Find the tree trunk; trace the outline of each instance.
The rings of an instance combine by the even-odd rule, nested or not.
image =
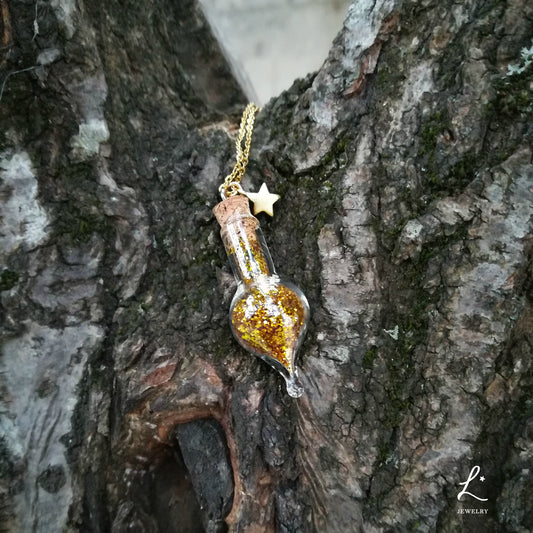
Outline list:
[[[278,374],[238,347],[231,335],[226,314],[235,286],[211,210],[218,200],[218,186],[233,164],[233,138],[246,100],[194,0],[169,1],[0,0],[1,75],[0,142],[3,345],[0,378],[3,401],[0,444],[1,522],[5,531],[177,532],[212,531],[258,532],[439,531],[525,532],[533,529],[532,295],[533,211],[532,117],[533,113],[533,5],[525,0],[355,1],[323,67],[272,101],[258,115],[245,188],[256,190],[262,181],[281,195],[274,220],[260,219],[278,270],[301,286],[311,303],[312,322],[299,358],[305,393],[298,401],[288,397]]]

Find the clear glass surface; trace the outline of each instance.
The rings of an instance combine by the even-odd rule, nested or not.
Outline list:
[[[259,223],[256,218],[250,215],[237,214],[229,218],[220,231],[238,286],[230,308],[230,322],[233,334],[239,343],[247,350],[264,360],[281,373],[285,379],[288,394],[293,397],[300,397],[303,391],[298,379],[298,374],[295,364],[296,355],[304,337],[309,317],[309,305],[303,292],[295,285],[282,279],[277,275],[269,252],[259,227]]]

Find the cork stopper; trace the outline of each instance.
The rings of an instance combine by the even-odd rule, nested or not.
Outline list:
[[[227,198],[219,203],[213,208],[213,212],[220,226],[223,227],[231,216],[238,214],[251,216],[249,205],[249,199],[245,196],[241,194]]]

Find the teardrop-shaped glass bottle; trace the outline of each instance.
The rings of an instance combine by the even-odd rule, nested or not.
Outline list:
[[[293,284],[283,280],[277,275],[269,252],[259,227],[259,221],[250,213],[247,196],[238,195],[226,199],[214,207],[214,213],[221,226],[221,236],[235,276],[238,286],[230,307],[230,322],[232,331],[236,339],[244,348],[267,362],[282,374],[286,382],[288,394],[293,397],[300,397],[303,391],[299,382],[295,360],[298,349],[304,337],[309,316],[309,305],[303,292]]]

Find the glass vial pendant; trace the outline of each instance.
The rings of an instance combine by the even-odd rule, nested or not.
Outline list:
[[[259,222],[249,211],[248,197],[237,195],[228,198],[215,206],[214,213],[221,227],[221,236],[238,286],[230,307],[230,325],[235,338],[245,349],[264,360],[281,373],[285,379],[288,394],[293,397],[300,397],[303,391],[298,379],[298,374],[295,362],[297,351],[303,340],[309,316],[309,307],[306,297],[300,289],[291,283],[283,280],[277,275],[269,252],[259,227]]]

